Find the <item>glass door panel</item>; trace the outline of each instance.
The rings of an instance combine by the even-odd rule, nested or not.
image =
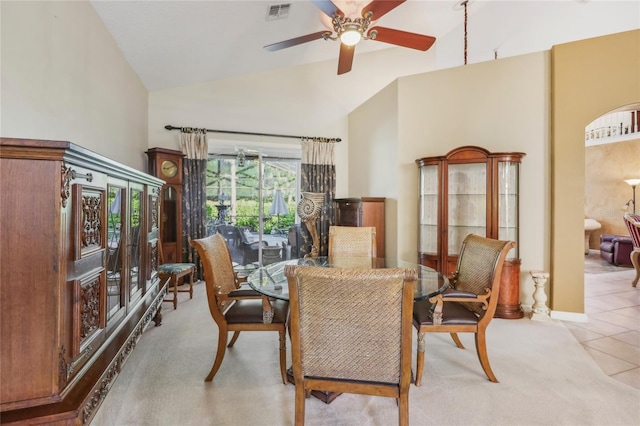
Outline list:
[[[253,268],[265,262],[270,263],[287,258],[287,245],[291,246],[290,257],[297,257],[297,245],[288,243],[289,230],[296,222],[295,207],[299,192],[300,160],[294,159],[263,157],[259,151],[251,150],[242,156],[213,156],[209,158],[207,176],[207,234],[221,233],[226,239],[234,262],[238,264],[237,268]],[[295,242],[296,233],[292,235]]]
[[[438,202],[439,192],[438,165],[431,165],[429,166],[424,166],[420,168],[420,198],[419,202],[420,206],[420,231],[419,252],[429,254],[436,254],[438,250]]]
[[[449,164],[448,171],[448,255],[457,255],[465,237],[471,233],[487,237],[487,166],[485,162],[469,164]]]
[[[516,242],[516,247],[511,250],[507,255],[507,259],[516,259],[519,257],[518,250],[518,229],[519,225],[518,220],[518,211],[519,163],[509,162],[498,162],[498,183],[499,187],[498,194],[498,239],[503,240],[511,240]]]
[[[126,188],[109,185],[107,192],[107,204],[108,208],[107,215],[107,257],[106,261],[107,269],[107,321],[109,321],[120,309],[124,307],[124,298],[121,290],[122,288],[123,277],[122,273],[124,249],[122,221]]]
[[[128,247],[131,261],[128,266],[129,284],[129,295],[130,301],[133,301],[141,296],[142,290],[141,284],[143,281],[140,265],[142,265],[141,258],[141,218],[144,217],[141,211],[143,204],[143,191],[139,188],[131,188],[130,192],[129,207],[129,243]]]

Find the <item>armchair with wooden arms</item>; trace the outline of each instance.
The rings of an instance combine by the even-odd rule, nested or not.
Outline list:
[[[624,218],[625,224],[629,231],[633,244],[633,250],[630,255],[631,262],[636,272],[635,278],[632,281],[632,286],[636,288],[640,277],[640,215],[628,213],[625,213]]]
[[[412,329],[411,322],[414,289],[417,275],[414,269],[348,269],[287,265],[284,270],[288,280],[291,308],[290,331],[295,389],[295,425],[304,425],[305,401],[312,390],[382,396],[396,398],[399,405],[399,425],[409,425],[409,404],[408,395],[411,378]]]
[[[512,241],[502,241],[469,234],[463,242],[456,270],[450,280],[452,288],[427,300],[421,300],[414,303],[413,323],[418,332],[418,346],[415,385],[420,386],[424,368],[425,344],[425,334],[429,332],[449,332],[457,347],[464,349],[457,332],[475,332],[476,351],[483,370],[491,382],[498,382],[490,366],[486,345],[485,332],[494,315],[497,305],[503,264],[508,253],[516,244]]]
[[[283,383],[286,383],[286,325],[289,303],[288,301],[270,299],[248,287],[240,286],[241,283],[233,269],[230,251],[222,234],[215,234],[202,239],[192,240],[190,244],[197,249],[204,269],[206,291],[210,313],[219,328],[216,357],[212,369],[204,381],[211,381],[220,368],[227,347],[231,348],[237,340],[241,331],[277,331],[279,335],[280,365],[280,371]],[[235,333],[227,346],[228,334],[231,330]]]

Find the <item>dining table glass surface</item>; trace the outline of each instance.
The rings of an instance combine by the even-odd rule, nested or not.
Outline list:
[[[247,282],[253,289],[267,296],[284,300],[289,300],[288,282],[284,272],[287,265],[310,266],[317,266],[331,268],[355,268],[364,269],[387,268],[400,268],[415,269],[418,276],[414,293],[414,300],[419,300],[429,298],[445,291],[449,286],[448,278],[433,269],[419,264],[388,258],[340,258],[316,257],[287,260],[260,267],[254,270],[248,277]]]

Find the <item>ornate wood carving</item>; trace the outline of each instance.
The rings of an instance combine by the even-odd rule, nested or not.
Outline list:
[[[83,249],[94,245],[102,247],[102,194],[98,192],[93,192],[89,193],[84,193],[82,199],[82,231],[81,244]]]
[[[81,302],[80,313],[81,319],[80,334],[81,342],[88,337],[100,327],[100,309],[101,305],[100,288],[100,277],[96,277],[96,279],[87,285],[81,287],[80,296],[80,304]]]
[[[70,182],[72,178],[72,173],[73,173],[72,169],[67,167],[63,164],[61,167],[61,203],[63,208],[67,206],[67,201],[70,196]]]

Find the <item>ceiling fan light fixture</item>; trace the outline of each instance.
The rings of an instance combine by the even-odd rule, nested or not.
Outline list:
[[[357,44],[362,38],[362,34],[360,28],[357,24],[346,24],[344,31],[341,32],[339,36],[342,43],[348,46],[353,46]]]

